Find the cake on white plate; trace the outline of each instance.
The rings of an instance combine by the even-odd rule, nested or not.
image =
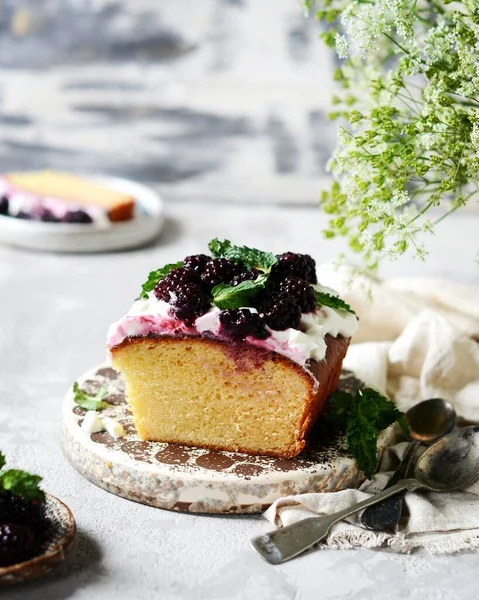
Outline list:
[[[130,220],[134,217],[135,199],[128,194],[115,190],[91,180],[68,173],[49,171],[10,173],[0,176],[0,215],[29,220],[83,224],[98,222],[117,222]]]

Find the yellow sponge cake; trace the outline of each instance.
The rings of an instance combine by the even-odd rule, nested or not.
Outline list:
[[[129,312],[110,327],[107,344],[114,368],[123,374],[137,432],[142,439],[281,457],[294,457],[301,451],[330,394],[336,387],[350,338],[357,328],[357,318],[350,308],[329,289],[317,284],[314,260],[307,255],[288,253],[277,255],[213,240],[210,244],[211,255],[195,255],[152,272]]]

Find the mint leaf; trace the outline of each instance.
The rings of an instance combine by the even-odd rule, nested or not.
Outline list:
[[[226,252],[231,249],[232,245],[229,240],[220,241],[218,238],[214,238],[208,243],[208,247],[213,257],[216,258],[225,257]]]
[[[364,471],[367,478],[371,478],[377,467],[377,438],[379,432],[397,421],[402,424],[405,420],[402,412],[398,410],[392,402],[371,388],[367,388],[359,391],[354,395],[339,390],[333,393],[329,400],[329,405],[326,419],[337,429],[345,432],[345,439],[348,450],[356,460],[360,469]]]
[[[1,469],[5,466],[6,462],[5,456],[4,455],[1,451],[0,453],[0,469]]]
[[[375,419],[377,415],[373,407],[366,402],[359,400],[357,395],[355,400],[352,404],[348,412],[348,417],[345,440],[349,451],[355,458],[359,467],[365,474],[369,480],[377,468],[377,436],[378,432]]]
[[[90,395],[80,389],[78,382],[73,383],[74,402],[83,408],[87,410],[102,410],[109,406],[108,402],[102,401],[107,391],[101,388],[95,396]]]
[[[367,402],[375,405],[377,411],[376,424],[377,429],[380,430],[385,429],[393,423],[400,420],[403,414],[392,402],[371,388],[367,388],[363,392],[359,392],[363,398],[363,402]]]
[[[329,398],[328,405],[327,419],[336,429],[345,430],[347,422],[348,412],[351,405],[355,397],[345,391],[335,390]]]
[[[345,302],[340,298],[336,296],[323,292],[317,291],[315,290],[316,301],[319,306],[326,306],[335,309],[342,309],[347,311],[353,314],[356,314],[354,310]]]
[[[170,271],[174,269],[183,265],[183,261],[172,264],[168,264],[161,268],[156,270],[149,273],[147,281],[142,285],[142,291],[139,297],[142,298],[148,298],[148,293],[152,291],[160,280],[166,277]]]
[[[221,241],[216,238],[209,242],[208,246],[210,251],[215,258],[226,258],[235,262],[243,261],[247,268],[251,268],[255,267],[268,272],[270,271],[272,266],[278,261],[274,254],[245,246],[235,246],[228,240]]]
[[[39,500],[43,501],[45,498],[43,491],[39,488],[39,484],[42,478],[36,475],[32,475],[24,471],[12,469],[0,473],[0,488],[11,493],[20,495],[27,500]]]
[[[260,274],[254,281],[250,280],[245,281],[234,287],[224,283],[215,286],[212,291],[213,304],[223,310],[228,309],[239,308],[251,305],[251,302],[259,291],[264,288],[268,277],[266,274]]]
[[[389,400],[371,388],[367,388],[363,390],[359,390],[348,412],[348,419],[346,433],[346,442],[349,450],[355,457],[359,466],[364,472],[367,478],[371,478],[377,467],[377,433],[389,426],[402,417],[403,413]]]

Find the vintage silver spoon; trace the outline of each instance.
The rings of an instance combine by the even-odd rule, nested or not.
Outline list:
[[[414,473],[414,478],[405,479],[372,497],[336,513],[320,517],[312,517],[255,538],[251,542],[254,548],[270,563],[277,564],[290,560],[307,550],[326,537],[332,525],[350,515],[375,503],[404,490],[411,491],[422,489],[441,492],[465,487],[479,476],[479,427],[470,426],[462,429],[457,429],[442,438],[427,449],[417,462]]]
[[[422,443],[429,445],[436,441],[454,429],[456,422],[456,413],[452,405],[448,402],[439,398],[434,398],[419,403],[407,411],[405,418],[409,427],[409,436],[412,440],[406,450],[400,464],[388,482],[385,489],[389,488],[400,480],[406,478],[418,447]],[[404,492],[393,496],[366,509],[361,516],[361,522],[368,529],[377,531],[392,528],[399,522],[402,512],[404,497]]]

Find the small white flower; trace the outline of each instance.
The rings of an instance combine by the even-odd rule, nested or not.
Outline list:
[[[347,38],[343,35],[338,33],[335,37],[336,50],[339,58],[343,59],[347,58],[348,53],[349,45]]]
[[[429,220],[425,220],[422,224],[422,230],[423,232],[433,234],[434,232],[434,227],[433,223]]]
[[[433,148],[435,144],[435,136],[431,133],[425,133],[419,137],[419,140],[423,147],[427,150],[429,150]]]
[[[479,123],[475,122],[473,126],[471,134],[471,142],[477,153],[479,153]]]
[[[423,244],[417,244],[415,248],[415,255],[419,260],[424,261],[426,260],[430,252],[426,248]]]
[[[410,198],[408,192],[403,190],[395,190],[392,195],[391,198],[391,204],[395,207],[400,207],[409,202],[410,202]]]

